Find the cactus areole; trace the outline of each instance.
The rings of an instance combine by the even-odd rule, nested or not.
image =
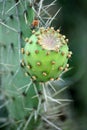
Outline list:
[[[37,31],[32,30],[32,34],[30,38],[26,38],[25,40],[26,44],[24,50],[22,47],[23,58],[24,58],[22,62],[24,62],[24,66],[27,72],[31,77],[32,79],[37,81],[38,82],[46,82],[50,80],[54,80],[58,79],[61,74],[66,68],[68,59],[71,55],[71,52],[69,52],[68,45],[67,46],[68,39],[66,39],[64,35],[60,34],[59,30],[56,30],[56,32],[52,26],[51,28],[44,29],[46,28],[41,28]]]

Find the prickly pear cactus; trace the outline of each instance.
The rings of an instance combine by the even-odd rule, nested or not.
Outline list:
[[[68,58],[71,54],[69,51],[67,43],[67,39],[65,39],[65,36],[60,34],[58,29],[56,32],[52,26],[51,28],[44,29],[46,28],[41,28],[37,31],[35,32],[34,30],[32,36],[28,39],[27,37],[25,40],[26,44],[24,49],[22,49],[22,53],[24,54],[24,60],[22,62],[24,61],[24,63],[23,63],[26,67],[27,72],[30,74],[31,78],[39,82],[46,82],[50,80],[53,80],[59,78],[59,76],[62,72],[64,70],[67,68],[67,64]]]
[[[20,51],[22,46],[23,48],[23,40],[26,36],[30,36],[31,32],[30,26],[34,16],[34,13],[30,4],[27,0],[25,1],[20,1],[8,0],[6,1],[0,1],[0,17],[1,15],[0,24],[0,51],[1,55],[0,62],[0,73],[2,73],[1,79],[1,83],[2,87],[1,90],[4,96],[5,103],[3,104],[1,108],[4,106],[6,106],[8,110],[9,116],[6,123],[12,125],[12,128],[10,129],[16,129],[18,128],[23,129],[21,128],[27,129],[27,125],[26,122],[28,121],[29,115],[31,119],[32,118],[33,125],[29,125],[29,129],[32,130],[35,125],[34,126],[33,115],[32,113],[31,115],[29,110],[26,110],[26,108],[31,108],[29,109],[37,108],[38,103],[38,99],[37,98],[33,99],[32,97],[36,94],[34,90],[34,84],[33,87],[30,78],[26,78],[22,71],[21,67],[20,66],[21,56]],[[25,93],[25,89],[29,86],[30,83],[32,87],[30,89],[29,93],[26,92],[28,91],[27,89]],[[22,86],[26,86],[21,90],[20,91],[20,87],[23,87]]]
[[[71,100],[65,99],[57,99],[57,95],[65,89],[65,88],[58,90],[58,88],[49,81],[58,80],[61,78],[62,72],[65,72],[67,70],[68,64],[67,65],[68,60],[71,56],[71,52],[70,52],[67,44],[68,40],[66,39],[64,35],[60,34],[59,30],[55,31],[53,27],[50,27],[50,24],[55,17],[51,18],[44,22],[43,18],[41,18],[40,13],[45,13],[48,17],[50,16],[46,9],[51,6],[54,5],[55,1],[49,5],[43,7],[43,0],[36,2],[38,1],[20,0],[1,0],[0,3],[0,76],[1,86],[0,91],[3,96],[3,104],[0,105],[1,111],[5,106],[9,115],[4,119],[3,123],[0,128],[7,126],[7,130],[44,130],[49,128],[53,130],[61,130],[61,128],[65,128],[61,125],[56,125],[54,120],[56,114],[58,113],[58,118],[60,115],[60,109],[62,110],[63,106],[67,104]],[[34,18],[36,14],[40,21],[40,25],[34,23],[32,24]],[[31,25],[36,30],[31,31]],[[23,55],[20,54],[22,50]],[[52,118],[48,118],[54,116],[53,120]],[[57,11],[56,16],[59,11]],[[40,27],[43,26],[43,28]],[[66,103],[61,102],[67,102]]]

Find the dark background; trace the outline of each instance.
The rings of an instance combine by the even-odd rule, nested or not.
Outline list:
[[[69,60],[70,66],[72,69],[68,72],[66,77],[69,77],[65,79],[67,79],[70,81],[70,85],[69,90],[68,90],[70,94],[74,101],[73,106],[73,110],[75,114],[75,119],[79,126],[79,130],[87,130],[87,0],[58,0],[57,3],[58,8],[61,7],[63,7],[62,8],[55,21],[54,25],[57,25],[54,27],[58,28],[61,27],[61,32],[66,35],[69,39],[69,47],[70,49],[73,53],[72,58]]]

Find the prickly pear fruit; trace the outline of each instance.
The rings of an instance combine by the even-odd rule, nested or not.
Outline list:
[[[70,57],[71,53],[70,51],[69,53],[68,44],[67,46],[68,39],[66,39],[64,35],[60,34],[59,30],[56,30],[56,32],[52,26],[51,28],[44,29],[46,28],[41,28],[37,31],[32,30],[32,36],[30,38],[26,38],[25,41],[26,43],[25,48],[22,48],[22,52],[24,55],[23,63],[22,63],[30,76],[31,76],[32,79],[37,81],[38,82],[46,82],[50,80],[56,80],[60,75],[62,71],[66,68],[68,59]]]

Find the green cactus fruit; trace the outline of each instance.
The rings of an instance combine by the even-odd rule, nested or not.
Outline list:
[[[26,44],[24,50],[22,47],[22,52],[24,55],[23,63],[26,67],[25,68],[32,79],[37,81],[38,82],[46,82],[50,80],[57,80],[55,79],[59,78],[60,74],[65,70],[67,65],[68,59],[71,55],[71,52],[69,52],[69,49],[67,44],[68,40],[69,39],[66,39],[64,35],[60,34],[60,31],[58,30],[55,31],[53,27],[45,29],[46,28],[41,28],[37,31],[32,30],[32,36],[30,38],[26,38],[25,40]]]

